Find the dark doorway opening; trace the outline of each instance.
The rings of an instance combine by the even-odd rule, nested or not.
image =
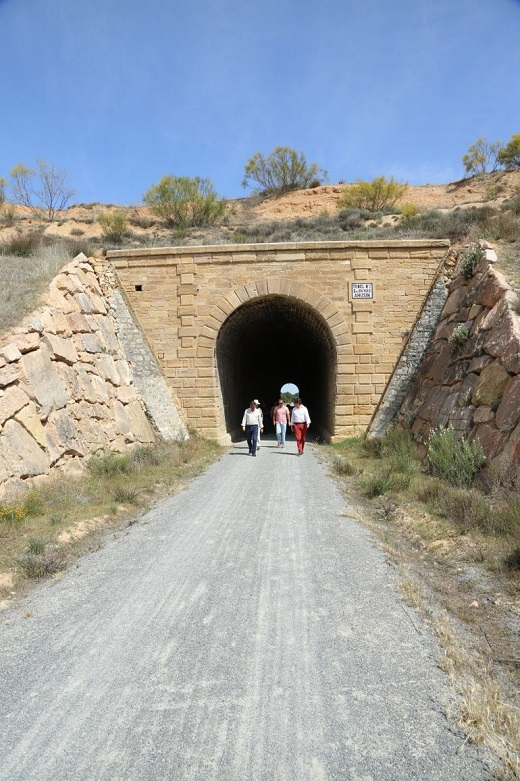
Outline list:
[[[309,305],[287,296],[273,295],[252,300],[235,310],[222,325],[217,341],[216,354],[227,431],[234,441],[243,437],[240,425],[244,410],[252,399],[259,399],[263,407],[267,434],[272,433],[269,414],[272,405],[277,402],[281,387],[288,377],[298,386],[303,403],[308,407],[312,422],[310,439],[329,440],[334,431],[334,417],[337,357],[336,348],[329,328],[322,317]]]

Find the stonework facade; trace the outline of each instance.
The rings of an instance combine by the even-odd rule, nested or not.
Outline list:
[[[109,251],[106,259],[113,265],[126,298],[186,416],[189,425],[203,434],[224,444],[230,441],[230,427],[226,423],[226,400],[223,396],[223,367],[217,361],[219,334],[235,314],[243,312],[240,331],[246,332],[260,306],[271,306],[270,328],[274,317],[284,318],[284,307],[301,317],[301,328],[295,327],[294,344],[300,331],[308,328],[311,343],[314,330],[323,330],[330,355],[327,360],[328,390],[320,397],[333,406],[332,422],[324,427],[328,436],[342,438],[365,431],[445,259],[450,243],[440,240],[376,242],[340,242],[163,248]],[[313,377],[306,377],[300,361],[291,365],[310,386],[306,398],[313,394]],[[241,368],[226,364],[226,373],[239,373]],[[269,372],[268,363],[261,354],[264,375]],[[246,354],[245,348],[236,342],[237,355]],[[240,398],[241,411],[250,398]],[[273,387],[271,397],[279,392]]]
[[[117,337],[116,327],[91,264],[83,255],[64,267],[51,283],[45,305],[26,319],[13,333],[4,335],[0,344],[0,499],[15,493],[30,483],[54,474],[81,470],[91,454],[106,450],[123,451],[134,444],[153,444],[155,435],[132,379],[132,371]]]
[[[496,254],[490,245],[483,245],[481,260],[467,279],[462,273],[455,277],[448,289],[449,295],[432,341],[413,386],[402,408],[402,413],[413,421],[412,432],[424,442],[433,428],[452,426],[461,437],[480,440],[489,463],[496,462],[506,467],[520,459],[520,332],[519,299],[502,274],[494,268]]]

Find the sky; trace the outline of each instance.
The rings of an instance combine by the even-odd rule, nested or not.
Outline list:
[[[8,177],[11,167],[20,162],[33,168],[42,159],[65,171],[76,203],[141,204],[145,191],[166,175],[210,178],[220,197],[237,198],[249,194],[242,186],[245,164],[258,151],[267,156],[276,146],[290,146],[327,171],[329,182],[369,180],[382,175],[415,185],[448,183],[463,178],[462,156],[479,137],[506,142],[520,130],[520,0],[238,0],[0,0],[0,176]]]

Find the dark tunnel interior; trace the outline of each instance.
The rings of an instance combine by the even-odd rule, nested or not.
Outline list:
[[[330,330],[321,316],[309,306],[293,298],[280,295],[271,295],[248,302],[234,311],[222,325],[217,341],[217,363],[225,414],[226,428],[234,442],[242,437],[241,422],[244,410],[252,399],[259,399],[263,405],[266,434],[274,433],[269,418],[270,407],[277,402],[281,387],[287,382],[297,384],[303,403],[308,407],[312,423],[310,437],[328,441],[334,430],[334,412],[336,389],[336,350]]]

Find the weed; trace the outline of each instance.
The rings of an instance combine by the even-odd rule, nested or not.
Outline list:
[[[428,458],[433,475],[445,480],[453,486],[458,487],[470,487],[479,471],[485,463],[485,458],[482,446],[477,438],[471,443],[465,439],[458,439],[455,430],[451,427],[443,429],[435,429],[430,432],[427,445],[428,449]]]
[[[8,526],[12,526],[24,520],[26,516],[26,512],[24,506],[19,504],[9,504],[7,505],[0,506],[0,523],[4,523]]]
[[[131,471],[131,455],[127,454],[118,454],[111,451],[109,451],[99,456],[94,456],[89,460],[88,467],[92,475],[99,477],[112,477],[116,475],[126,474]]]
[[[30,551],[18,557],[18,563],[26,577],[30,579],[42,579],[61,571],[66,568],[66,558],[63,552],[58,548],[54,546],[46,546],[42,552],[34,553]]]
[[[464,344],[469,340],[470,336],[470,330],[463,324],[459,324],[452,332],[448,339],[449,344],[453,346],[460,346]]]
[[[477,247],[472,247],[463,254],[460,263],[460,272],[465,279],[470,279],[473,274],[474,269],[482,257],[482,250]]]
[[[517,546],[504,560],[507,567],[511,570],[516,571],[520,571],[520,546]]]
[[[36,555],[40,555],[44,553],[45,547],[45,542],[39,538],[30,538],[28,545],[28,553]]]
[[[111,213],[103,213],[98,216],[98,221],[101,226],[103,239],[109,243],[120,244],[128,231],[128,226],[126,214],[122,209]]]
[[[446,487],[444,491],[440,492],[437,498],[437,506],[440,513],[445,517],[453,521],[464,530],[473,529],[483,529],[487,526],[490,513],[488,505],[483,496],[475,492],[464,488],[455,489]]]
[[[333,460],[333,470],[337,475],[344,476],[351,476],[357,474],[357,470],[352,464],[344,458],[340,456],[336,456]]]
[[[17,257],[28,257],[32,255],[37,251],[41,244],[41,239],[39,235],[34,233],[23,236],[17,236],[11,239],[0,247],[0,254],[9,256],[10,255]]]
[[[117,486],[115,490],[113,495],[114,501],[120,504],[138,504],[139,492],[137,489],[120,486]]]

